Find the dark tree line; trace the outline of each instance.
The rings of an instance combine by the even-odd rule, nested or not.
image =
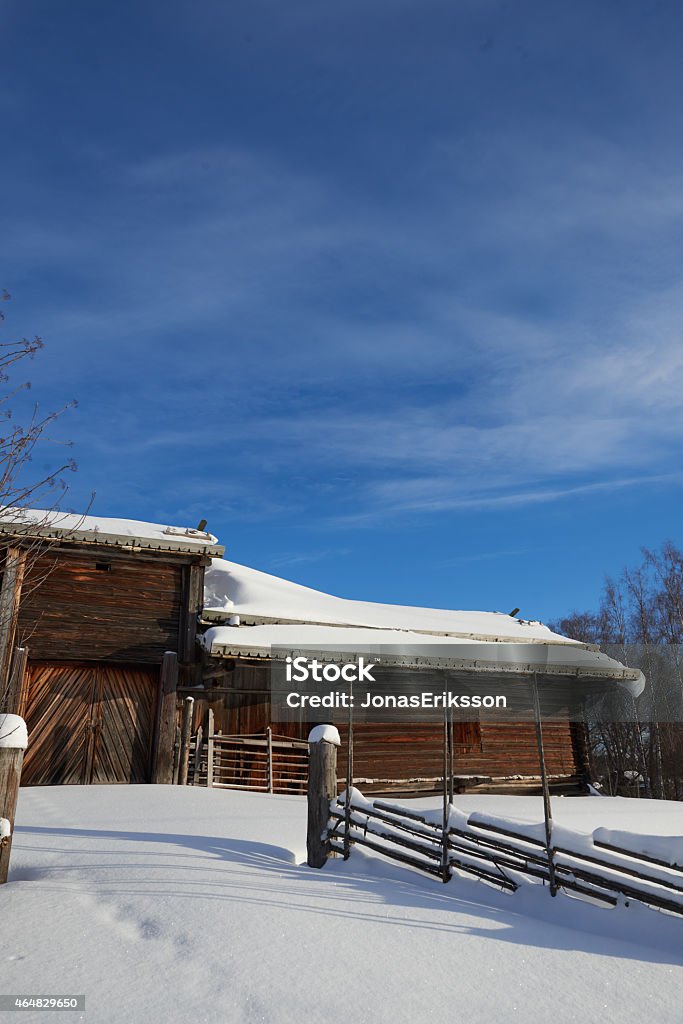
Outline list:
[[[679,800],[683,799],[683,580],[683,551],[666,541],[659,550],[642,549],[642,561],[638,566],[625,569],[618,579],[607,578],[598,611],[574,612],[552,625],[555,630],[575,639],[596,644],[623,663],[641,668],[647,680],[645,692],[635,700],[623,694],[613,694],[609,709],[602,702],[586,709],[592,774],[609,794],[640,795]]]

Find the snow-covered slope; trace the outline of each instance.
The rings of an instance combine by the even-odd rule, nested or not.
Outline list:
[[[342,1016],[358,1024],[421,1024],[428,1021],[466,1019],[469,1024],[644,1024],[680,1024],[683,1001],[683,921],[642,907],[598,908],[532,885],[509,896],[474,880],[456,876],[448,886],[355,849],[349,861],[335,860],[319,871],[305,867],[306,804],[304,799],[168,786],[72,787],[21,790],[9,883],[0,890],[0,990],[7,993],[86,994],[86,1012],[67,1015],[90,1024],[257,1024],[282,1024]],[[556,822],[590,833],[601,824],[621,831],[634,825],[651,836],[680,831],[680,804],[588,798],[553,801]],[[540,798],[459,797],[459,807],[532,822],[541,821]],[[25,1012],[20,1020],[42,1024],[45,1014]]]

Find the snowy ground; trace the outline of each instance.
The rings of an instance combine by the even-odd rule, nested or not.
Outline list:
[[[0,890],[0,993],[86,994],[86,1013],[61,1013],[58,1019],[145,1024],[192,1022],[294,1024],[307,1019],[344,1019],[359,1024],[463,1019],[470,1024],[563,1024],[567,1022],[623,1024],[680,1024],[683,1014],[683,921],[639,906],[601,909],[533,887],[509,896],[463,876],[444,884],[355,849],[348,863],[335,859],[319,872],[305,867],[305,800],[176,787],[92,786],[21,790],[9,883]],[[554,801],[557,821],[578,830],[637,828],[647,835],[683,834],[683,807],[673,804],[591,798]],[[540,820],[540,801],[534,798],[469,797],[458,800],[461,807],[533,822]],[[45,1015],[28,1011],[14,1020],[46,1020]]]

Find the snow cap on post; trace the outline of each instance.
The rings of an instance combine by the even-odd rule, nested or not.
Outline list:
[[[324,741],[339,747],[341,744],[340,736],[337,728],[328,724],[321,724],[315,726],[311,731],[308,737],[308,741],[309,745]]]
[[[0,748],[11,749],[19,749],[26,750],[28,742],[26,722],[18,715],[1,713],[0,716]]]

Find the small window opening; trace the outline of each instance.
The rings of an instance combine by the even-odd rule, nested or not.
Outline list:
[[[96,562],[95,567],[97,571],[110,572],[112,568],[111,563],[107,562]]]

